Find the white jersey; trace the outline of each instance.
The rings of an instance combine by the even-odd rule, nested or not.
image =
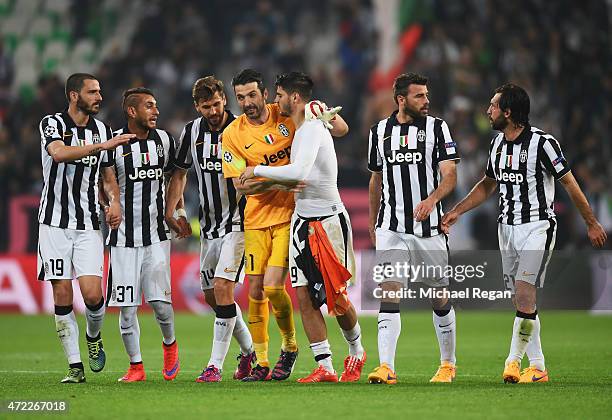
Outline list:
[[[74,161],[55,162],[47,150],[48,146],[55,141],[59,141],[68,146],[80,146],[103,143],[111,139],[112,135],[110,127],[93,117],[89,118],[85,127],[77,126],[68,113],[64,112],[45,116],[40,123],[41,148],[43,175],[43,186],[38,217],[39,223],[64,229],[85,230],[100,230],[98,210],[98,177],[101,166],[109,166],[108,155],[105,151],[90,155]]]
[[[290,164],[282,166],[273,167],[262,165],[255,166],[254,175],[280,181],[304,181],[307,185],[301,192],[296,194],[296,205],[295,210],[301,217],[318,217],[336,214],[344,210],[337,185],[338,164],[332,137],[321,121],[317,120],[306,121],[296,130],[291,148]]]
[[[109,154],[109,158],[115,166],[120,193],[120,200],[122,211],[122,221],[118,228],[110,231],[107,240],[107,244],[114,247],[126,247],[130,248],[146,246],[171,239],[170,231],[164,219],[165,197],[164,173],[172,170],[175,153],[175,143],[173,137],[166,131],[159,129],[154,129],[149,131],[147,139],[133,139],[128,143],[119,147],[113,152]],[[127,126],[115,132],[115,135],[128,134],[129,130]]]

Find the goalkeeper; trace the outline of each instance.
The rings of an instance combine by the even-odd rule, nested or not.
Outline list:
[[[285,380],[289,377],[293,369],[298,352],[295,334],[292,303],[284,287],[287,274],[289,242],[289,225],[294,207],[293,191],[302,186],[294,182],[282,184],[255,178],[241,184],[238,179],[245,167],[260,165],[279,166],[288,164],[295,128],[291,118],[281,116],[278,104],[265,104],[269,94],[264,87],[262,75],[256,71],[247,68],[234,77],[232,81],[237,102],[244,114],[239,116],[225,130],[222,137],[223,173],[225,178],[232,178],[237,191],[248,196],[244,216],[245,238],[245,271],[249,280],[249,322],[258,364],[243,381]],[[268,358],[268,302],[272,303],[272,310],[282,337],[281,355],[272,370]],[[326,118],[332,127],[333,136],[344,136],[349,128],[340,117],[333,118],[338,109],[327,109],[322,103],[314,109],[316,117]]]

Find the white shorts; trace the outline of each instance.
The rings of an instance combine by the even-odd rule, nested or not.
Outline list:
[[[84,230],[64,229],[43,224],[39,224],[39,234],[37,262],[38,280],[72,279],[88,275],[102,277],[104,260],[104,248],[102,234],[99,230]]]
[[[351,274],[354,278],[356,271],[352,232],[349,214],[345,210],[340,213],[322,218],[318,218],[321,222],[323,228],[338,260]],[[301,218],[295,211],[292,216],[291,225],[289,253],[289,269],[292,287],[304,286],[308,286],[308,275],[304,272],[305,266],[299,261],[303,256],[303,252],[305,248],[305,244],[308,239],[308,222],[314,218]]]
[[[419,282],[431,287],[444,287],[449,285],[449,278],[442,276],[448,264],[448,251],[447,238],[445,234],[440,234],[430,237],[420,237],[412,234],[396,232],[378,228],[376,232],[376,265],[392,264],[391,265],[408,263],[408,265],[416,268],[420,266],[424,267],[414,276],[386,277],[380,282],[399,282],[405,284],[409,282]],[[400,269],[399,274],[404,273],[409,270]],[[418,271],[411,269],[410,273]]]
[[[517,279],[539,287],[543,287],[547,266],[554,248],[556,237],[556,220],[550,220],[538,221],[517,225],[498,224],[498,233],[499,246],[502,257],[503,276],[506,289],[514,293],[514,283]]]
[[[171,241],[168,240],[146,246],[130,248],[126,247],[111,247],[109,270],[107,285],[107,306],[137,306],[141,304],[143,295],[146,302],[155,301],[161,301],[171,303],[171,288],[170,255]]]
[[[220,238],[211,239],[201,238],[200,263],[200,271],[201,287],[203,291],[214,288],[214,278],[221,278],[236,282],[243,283],[245,274],[244,265],[244,232],[230,232]]]

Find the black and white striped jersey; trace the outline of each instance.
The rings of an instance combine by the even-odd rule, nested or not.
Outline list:
[[[159,129],[149,130],[148,139],[133,139],[128,143],[118,147],[113,153],[109,153],[109,158],[114,164],[120,190],[120,199],[122,211],[122,221],[118,229],[111,230],[106,243],[111,246],[126,247],[136,247],[145,246],[171,239],[170,231],[164,220],[165,204],[165,190],[164,173],[173,169],[175,146],[174,138],[166,131]],[[115,135],[129,134],[127,126],[115,132]]]
[[[231,232],[244,230],[243,217],[246,200],[244,196],[239,197],[231,179],[224,179],[222,171],[221,153],[222,132],[236,117],[226,110],[228,116],[225,125],[218,131],[211,131],[205,118],[201,117],[187,123],[182,132],[177,149],[175,164],[178,168],[187,169],[193,166],[193,161],[197,162],[196,171],[199,188],[199,216],[201,233],[204,238],[212,239],[221,237]]]
[[[441,203],[438,203],[428,218],[420,223],[413,219],[414,208],[438,187],[440,180],[439,163],[446,160],[459,160],[456,143],[452,138],[447,124],[441,119],[429,116],[418,118],[409,123],[399,124],[396,110],[392,115],[372,126],[369,136],[368,170],[375,172],[382,172],[382,187],[381,202],[376,227],[396,232],[413,234],[420,237],[430,237],[441,233],[440,224],[443,213]]]
[[[48,145],[55,141],[61,141],[68,146],[79,146],[105,142],[112,137],[111,128],[97,119],[90,117],[85,127],[78,127],[66,111],[45,116],[39,126],[41,138],[41,151],[43,174],[43,186],[38,217],[39,223],[65,229],[88,230],[100,230],[98,207],[98,183],[99,169],[103,160],[108,163],[108,156],[106,152],[100,152],[75,161],[67,162],[55,162],[47,150]]]
[[[562,152],[558,141],[552,136],[539,129],[528,125],[514,141],[508,141],[504,138],[504,134],[500,133],[492,140],[485,174],[489,177],[495,179],[498,184],[499,192],[499,204],[500,214],[498,218],[499,223],[514,225],[554,218],[553,203],[555,192],[555,179],[559,179],[569,172],[570,168]]]

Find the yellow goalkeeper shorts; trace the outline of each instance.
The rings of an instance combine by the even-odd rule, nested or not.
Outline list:
[[[290,229],[290,222],[260,229],[245,229],[245,273],[255,275],[264,275],[266,267],[272,266],[288,268],[288,262],[289,243]]]

